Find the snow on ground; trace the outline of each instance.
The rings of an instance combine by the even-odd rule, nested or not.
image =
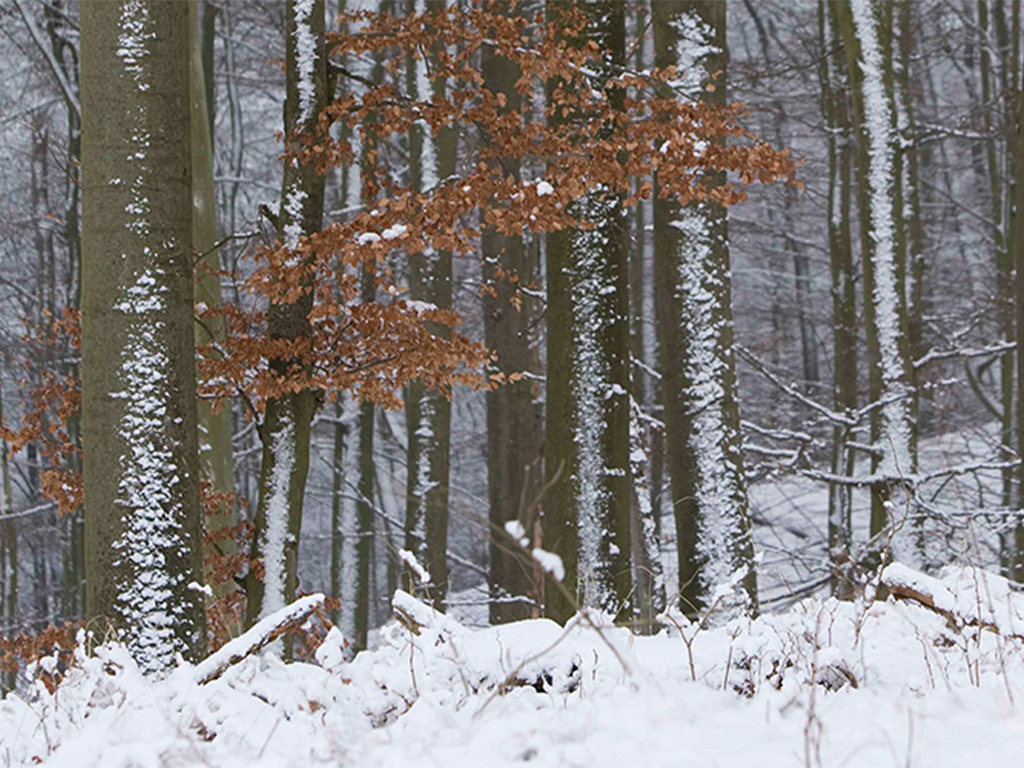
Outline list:
[[[1024,647],[1019,639],[971,626],[973,611],[989,626],[994,619],[1014,624],[1024,598],[998,577],[970,568],[950,568],[938,579],[918,578],[907,568],[895,568],[892,577],[917,589],[946,590],[943,606],[963,612],[956,622],[911,602],[842,603],[812,597],[783,613],[702,630],[678,617],[657,637],[632,637],[626,629],[593,626],[579,617],[565,630],[546,619],[472,630],[398,592],[395,602],[404,621],[382,628],[379,648],[343,662],[336,631],[317,655],[322,664],[283,664],[272,654],[248,658],[208,685],[196,685],[196,668],[184,664],[161,683],[144,680],[122,646],[105,646],[71,670],[53,696],[40,685],[29,696],[8,698],[0,708],[0,765],[43,764],[72,767],[222,766],[226,768],[327,765],[417,768],[421,766],[741,766],[1018,766],[1024,756]]]

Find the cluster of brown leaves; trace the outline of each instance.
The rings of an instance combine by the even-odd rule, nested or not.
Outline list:
[[[71,432],[71,423],[79,417],[81,409],[81,392],[78,377],[72,373],[58,373],[52,370],[54,352],[67,357],[76,356],[80,345],[80,313],[66,308],[61,319],[45,317],[39,325],[29,327],[23,341],[25,352],[23,367],[27,377],[22,383],[28,393],[30,406],[16,429],[10,428],[7,423],[0,424],[0,440],[7,442],[10,452],[17,453],[32,442],[39,447],[40,454],[51,466],[43,472],[41,478],[43,496],[57,501],[59,513],[64,514],[75,511],[81,505],[82,493],[80,473],[68,469],[80,461],[80,450]],[[60,363],[59,368],[68,369],[68,365]]]
[[[567,8],[557,23],[486,7],[449,7],[429,13],[400,16],[363,10],[342,15],[339,27],[347,31],[329,35],[329,46],[340,74],[358,82],[325,108],[314,131],[287,137],[286,161],[313,164],[322,174],[334,167],[359,165],[367,208],[302,240],[297,248],[264,249],[247,287],[273,305],[313,299],[308,328],[295,339],[268,339],[265,312],[219,309],[230,329],[226,343],[206,354],[201,363],[207,394],[223,398],[242,388],[259,402],[310,387],[327,395],[346,390],[388,407],[398,407],[400,387],[413,378],[447,393],[454,382],[493,387],[479,372],[490,358],[484,349],[460,335],[431,333],[430,323],[452,328],[459,319],[446,310],[414,308],[403,300],[385,265],[396,250],[414,258],[430,250],[470,254],[477,249],[481,223],[508,236],[589,225],[575,217],[573,202],[595,189],[620,195],[629,206],[652,196],[656,177],[660,196],[732,204],[744,199],[743,184],[793,179],[793,163],[788,154],[758,142],[740,126],[740,106],[717,107],[677,97],[670,86],[678,74],[672,69],[642,74],[623,70],[597,78],[605,63],[596,44],[585,38],[585,17]],[[389,160],[388,143],[410,134],[420,124],[437,134],[447,126],[459,131],[473,154],[460,160],[462,172],[422,191],[402,185]],[[517,64],[522,72],[516,87],[524,95],[549,86],[545,121],[531,121],[529,111],[507,111],[505,95],[485,89],[478,56],[485,45]],[[444,80],[446,97],[412,98],[399,89],[398,66],[409,59],[422,61],[432,80]],[[343,68],[346,57],[376,57],[393,76],[376,83]],[[550,190],[506,172],[508,159],[543,167]],[[373,269],[384,301],[357,302],[361,269]],[[352,143],[331,129],[340,123],[372,150],[360,159]],[[729,172],[734,181],[723,185],[707,183],[709,176]]]
[[[56,657],[56,664],[50,669],[39,669],[37,675],[51,693],[56,689],[67,669],[75,663],[76,634],[82,624],[67,622],[61,626],[51,625],[33,635],[23,632],[13,637],[0,637],[0,672],[16,672],[21,668],[48,656]]]

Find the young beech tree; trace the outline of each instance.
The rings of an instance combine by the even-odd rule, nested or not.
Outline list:
[[[348,73],[363,86],[326,106],[315,135],[303,140],[299,159],[324,169],[357,161],[352,143],[334,136],[329,129],[337,121],[365,132],[370,125],[380,143],[364,169],[364,185],[373,179],[381,191],[373,207],[326,228],[299,246],[302,254],[316,258],[318,272],[327,272],[336,259],[350,265],[381,260],[394,249],[403,248],[412,258],[428,249],[473,253],[482,231],[470,222],[481,216],[485,227],[510,239],[528,232],[566,232],[570,238],[601,245],[601,227],[624,208],[652,195],[651,177],[659,172],[659,195],[687,204],[703,200],[724,206],[744,199],[736,184],[708,183],[709,175],[734,172],[737,183],[774,182],[793,173],[788,155],[755,142],[738,126],[738,108],[662,95],[663,85],[677,76],[673,69],[640,76],[618,68],[591,34],[588,16],[567,5],[555,23],[482,8],[446,9],[400,17],[363,11],[345,16],[355,32],[331,36],[336,54],[354,57],[384,54],[384,61],[399,62],[431,56],[431,77],[447,81],[448,91],[425,100],[400,91],[395,82],[379,82]],[[454,175],[425,190],[399,184],[390,169],[387,139],[405,134],[424,124],[435,138],[449,126],[478,138],[466,144],[476,150]],[[541,84],[552,83],[547,108],[550,120],[535,123],[507,107],[509,96],[491,89],[475,64],[483,46],[519,69],[515,90],[522,95]],[[583,549],[574,505],[564,509],[546,496],[542,546],[562,556],[570,593],[576,588],[578,555]],[[426,366],[408,374],[447,388],[458,352],[471,352],[457,340],[424,332],[424,348],[406,352],[407,359]],[[453,319],[452,314],[395,299],[383,304],[345,306],[340,318],[313,310],[325,323],[350,328],[356,311],[390,312],[394,321]],[[377,360],[378,375],[363,375],[354,385],[360,394],[388,404],[394,383],[405,371]],[[581,286],[566,287],[561,296],[552,282],[549,289],[549,328],[553,331],[579,327],[571,315],[555,329],[556,314]],[[511,160],[547,168],[543,180],[521,179],[508,167]],[[289,249],[279,249],[266,273],[287,282]],[[628,398],[623,400],[624,429],[622,482],[629,483]],[[619,282],[594,273],[594,290],[603,298],[619,290]],[[548,421],[579,418],[572,408],[548,412]],[[577,466],[552,467],[549,454],[547,472],[571,478]],[[566,618],[550,597],[560,590],[546,590],[548,614]],[[613,552],[611,535],[586,544]],[[623,307],[621,327],[628,355],[628,314]],[[619,553],[629,578],[629,546]],[[594,270],[603,270],[604,258],[594,256]],[[604,401],[593,417],[604,421]],[[493,373],[495,382],[517,377]],[[576,339],[561,354],[573,355]],[[625,514],[628,544],[628,484]]]
[[[857,144],[858,192],[862,261],[864,265],[864,299],[869,377],[869,393],[872,403],[878,403],[871,420],[873,482],[870,534],[878,538],[890,522],[887,508],[891,490],[913,472],[911,395],[908,380],[905,266],[899,263],[898,230],[902,225],[902,207],[896,197],[899,176],[894,167],[897,140],[892,55],[892,5],[864,0],[835,4],[836,21],[844,41],[853,105],[853,123]],[[877,538],[872,548],[877,557],[881,551],[882,542]]]
[[[310,427],[317,405],[314,390],[304,387],[273,394],[267,398],[259,432],[263,449],[252,556],[262,562],[262,575],[250,569],[246,582],[247,601],[246,624],[250,625],[294,600],[297,582],[297,557],[306,479],[308,474]],[[301,345],[311,336],[310,316],[314,299],[306,276],[312,257],[296,253],[302,237],[318,232],[322,225],[325,178],[310,165],[285,161],[280,206],[276,222],[278,242],[289,252],[299,273],[298,295],[271,297],[266,326],[269,340]],[[284,129],[291,138],[313,129],[327,100],[327,70],[324,43],[324,0],[288,0],[286,16],[286,99],[284,107]],[[293,355],[287,345],[280,354],[269,354],[269,369],[279,377],[302,371],[309,364]]]
[[[206,645],[200,545],[201,532],[194,353],[189,97],[188,4],[150,0],[85,3],[81,8],[83,136],[83,427],[88,615],[100,638],[104,622],[119,630],[144,673],[159,675],[174,667],[178,653],[195,660],[204,656]]]
[[[853,146],[848,139],[851,127],[848,105],[848,85],[833,12],[837,0],[818,0],[819,72],[821,84],[821,109],[830,130],[827,146],[829,168],[828,187],[829,254],[832,298],[833,376],[833,407],[838,414],[851,412],[857,408],[857,336],[856,291],[857,273],[852,250],[851,221]],[[852,534],[852,488],[844,483],[834,482],[829,487],[828,544],[833,573],[833,594],[848,599],[854,586],[848,575]],[[854,470],[854,453],[846,444],[852,439],[849,426],[836,425],[833,429],[831,471],[834,476],[851,476]]]
[[[727,217],[725,208],[715,198],[689,202],[665,195],[662,190],[675,169],[670,165],[657,175],[658,194],[655,203],[655,258],[658,324],[660,329],[668,465],[676,524],[681,608],[689,612],[710,607],[715,589],[741,570],[747,610],[757,611],[757,593],[740,438],[740,425],[734,357]],[[678,80],[667,82],[687,100],[720,108],[725,106],[727,54],[724,3],[676,1],[653,3],[656,66],[678,68]],[[701,181],[713,192],[724,182],[724,175],[711,167]],[[713,136],[705,138],[692,151],[700,157],[718,149]]]
[[[448,581],[447,552],[451,402],[441,393],[413,380],[407,389],[406,410],[408,455],[407,496],[404,546],[430,574],[429,599],[439,610],[443,610]],[[432,191],[440,179],[449,177],[455,172],[457,135],[453,127],[443,128],[435,138],[424,125],[415,125],[410,132],[409,186],[422,192]],[[450,309],[452,304],[452,256],[450,252],[427,250],[422,256],[411,258],[409,265],[409,299],[443,309]],[[407,91],[415,99],[446,98],[445,80],[429,78],[431,62],[412,59],[407,64]],[[420,576],[407,570],[406,588],[413,593],[422,587]],[[440,335],[448,333],[444,325],[434,325],[430,331]],[[422,13],[427,4],[419,0],[413,6],[413,11]]]

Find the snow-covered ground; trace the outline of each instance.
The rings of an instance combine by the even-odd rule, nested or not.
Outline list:
[[[566,630],[544,619],[484,629],[470,629],[398,593],[396,603],[407,620],[384,627],[379,648],[345,662],[335,632],[318,651],[319,664],[283,664],[271,653],[242,661],[214,682],[198,685],[196,667],[182,665],[162,683],[145,681],[123,648],[109,645],[78,661],[52,696],[40,683],[29,697],[9,697],[0,708],[0,764],[107,768],[210,765],[234,768],[328,765],[361,766],[616,766],[1018,766],[1024,758],[1024,644],[1020,639],[1024,600],[1001,578],[969,568],[949,568],[939,581],[902,567],[892,570],[892,581],[931,597],[943,615],[913,602],[842,603],[812,598],[783,613],[701,629],[677,617],[659,636],[640,637],[578,617]]]

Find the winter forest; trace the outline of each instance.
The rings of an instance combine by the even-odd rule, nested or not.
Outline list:
[[[1024,691],[1024,358],[1015,349],[1024,322],[1024,56],[1018,0],[0,0],[0,708],[0,765],[134,766],[721,765],[1020,765]]]

